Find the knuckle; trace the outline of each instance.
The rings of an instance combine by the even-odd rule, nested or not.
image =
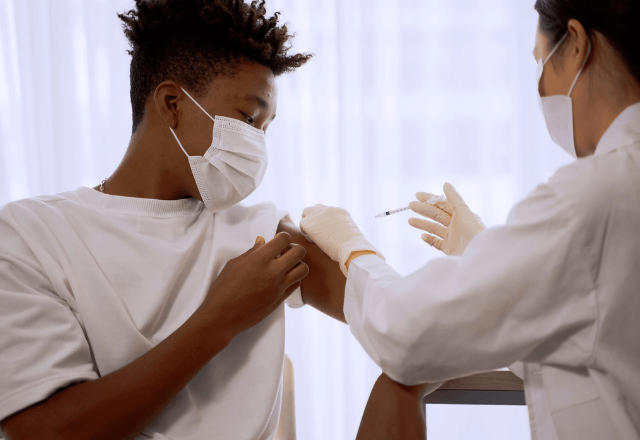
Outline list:
[[[304,246],[295,244],[295,250],[297,254],[298,254],[300,259],[302,259],[306,256],[307,252]]]
[[[280,232],[277,236],[279,240],[280,240],[285,243],[288,244],[292,243],[293,240],[291,236],[288,232]]]

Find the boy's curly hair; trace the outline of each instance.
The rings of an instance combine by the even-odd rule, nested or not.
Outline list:
[[[160,83],[167,80],[174,80],[201,97],[216,76],[234,73],[240,62],[248,58],[270,68],[276,76],[292,71],[306,63],[312,56],[307,54],[287,55],[291,47],[288,43],[293,37],[289,32],[286,25],[278,25],[279,13],[266,18],[265,0],[254,1],[247,3],[243,0],[135,0],[135,9],[117,15],[124,23],[123,28],[131,46],[129,53],[132,57],[130,72],[133,129],[134,133],[143,118],[146,101]]]

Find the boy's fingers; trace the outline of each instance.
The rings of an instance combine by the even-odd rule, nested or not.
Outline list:
[[[282,253],[293,241],[291,235],[285,232],[280,232],[270,241],[262,246],[261,247],[264,252],[266,257],[273,259]]]
[[[290,270],[298,264],[306,255],[306,250],[302,245],[292,244],[284,249],[281,256],[277,259],[277,263],[286,271]]]
[[[285,285],[289,286],[300,283],[302,279],[306,277],[309,273],[309,268],[304,262],[300,262],[287,273],[285,280]]]
[[[265,244],[265,241],[263,237],[259,236],[256,239],[254,246],[246,251],[242,256],[238,257],[239,258],[247,256],[255,251],[261,247]]]

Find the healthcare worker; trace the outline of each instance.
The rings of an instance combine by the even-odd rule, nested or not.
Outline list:
[[[640,22],[640,0],[538,0],[535,6],[540,18],[534,53],[538,67],[541,108],[553,141],[579,160],[563,168],[513,209],[505,226],[487,229],[451,185],[444,185],[448,203],[426,204],[430,196],[421,193],[411,209],[429,219],[411,219],[410,224],[426,231],[423,239],[449,256],[432,261],[412,275],[402,277],[378,257],[345,210],[320,206],[306,209],[301,225],[305,233],[348,272],[343,311],[352,332],[369,354],[392,379],[407,385],[436,382],[521,363],[533,439],[640,439],[640,215],[640,48],[637,29]]]

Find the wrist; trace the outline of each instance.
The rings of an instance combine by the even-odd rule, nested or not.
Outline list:
[[[196,334],[201,335],[205,345],[205,349],[213,355],[218,353],[228,346],[237,334],[218,313],[213,312],[201,306],[186,323]]]

